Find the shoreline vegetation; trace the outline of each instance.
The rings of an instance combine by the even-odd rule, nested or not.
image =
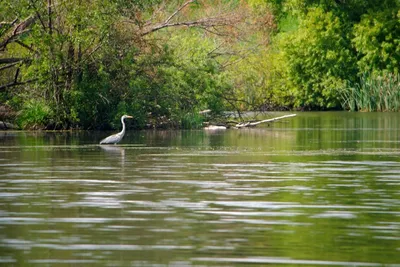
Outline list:
[[[37,1],[30,0],[16,1],[0,1],[0,121],[21,129],[65,130],[69,129],[98,130],[118,129],[121,114],[132,114],[134,118],[130,126],[137,129],[154,128],[201,128],[206,121],[227,121],[226,111],[236,114],[235,120],[245,121],[241,114],[250,110],[258,113],[271,111],[340,110],[371,112],[400,111],[400,0],[394,0],[328,0],[324,1],[314,0],[216,0],[153,0],[149,1],[133,0],[103,1],[59,0]],[[211,110],[206,114],[200,114],[205,110]]]

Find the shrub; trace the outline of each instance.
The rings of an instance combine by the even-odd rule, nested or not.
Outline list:
[[[393,9],[365,14],[360,22],[354,26],[354,36],[352,42],[357,50],[360,59],[358,62],[361,72],[368,72],[376,70],[380,71],[384,70],[395,73],[399,73],[400,59],[400,11],[396,11],[396,8]]]
[[[338,93],[346,84],[346,80],[356,75],[356,60],[351,50],[349,38],[347,38],[346,25],[340,17],[331,12],[325,12],[320,8],[311,8],[304,19],[300,21],[299,28],[295,31],[280,34],[278,41],[278,46],[282,55],[284,64],[280,67],[286,89],[293,92],[294,100],[294,106],[306,108],[323,109],[340,107],[340,103]]]
[[[46,128],[50,119],[53,115],[52,110],[43,100],[39,99],[32,98],[23,104],[21,111],[20,111],[17,119],[18,123],[22,128],[37,129],[41,129]]]

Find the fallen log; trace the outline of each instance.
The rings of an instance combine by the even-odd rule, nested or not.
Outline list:
[[[228,124],[232,122],[226,122],[225,125],[208,125],[208,122],[207,124],[206,122],[207,126],[203,128],[206,130],[225,130],[229,128],[239,129],[241,128],[250,127],[254,127],[262,123],[273,122],[279,120],[296,116],[296,114],[288,114],[290,115],[286,115],[274,118],[262,120],[261,121],[247,122],[238,123],[234,122],[237,124],[231,126]]]
[[[249,122],[239,123],[235,125],[236,128],[253,127],[258,125],[259,124],[268,122],[272,122],[283,119],[296,116],[296,114],[288,114],[290,115],[286,115],[274,118],[268,119],[263,120],[254,122]]]

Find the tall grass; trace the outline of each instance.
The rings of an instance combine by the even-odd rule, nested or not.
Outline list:
[[[343,108],[353,111],[400,111],[400,74],[383,74],[381,75],[366,73],[360,79],[358,83],[344,90],[342,94],[342,104]]]
[[[187,113],[181,116],[181,128],[188,129],[200,128],[203,126],[203,122],[204,120],[203,116],[197,113]]]
[[[37,99],[31,99],[23,104],[22,110],[19,113],[17,120],[19,125],[24,129],[42,129],[46,128],[50,118],[51,118],[53,113],[50,107],[43,100]]]

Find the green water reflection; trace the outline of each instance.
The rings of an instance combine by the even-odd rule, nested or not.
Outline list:
[[[318,113],[300,113],[297,117],[258,128],[209,132],[203,130],[187,131],[129,131],[120,146],[101,146],[96,145],[108,133],[82,132],[0,132],[0,264],[11,266],[243,266],[249,265],[308,266],[400,266],[400,183],[399,138],[400,120],[397,113],[362,113],[322,112]]]

